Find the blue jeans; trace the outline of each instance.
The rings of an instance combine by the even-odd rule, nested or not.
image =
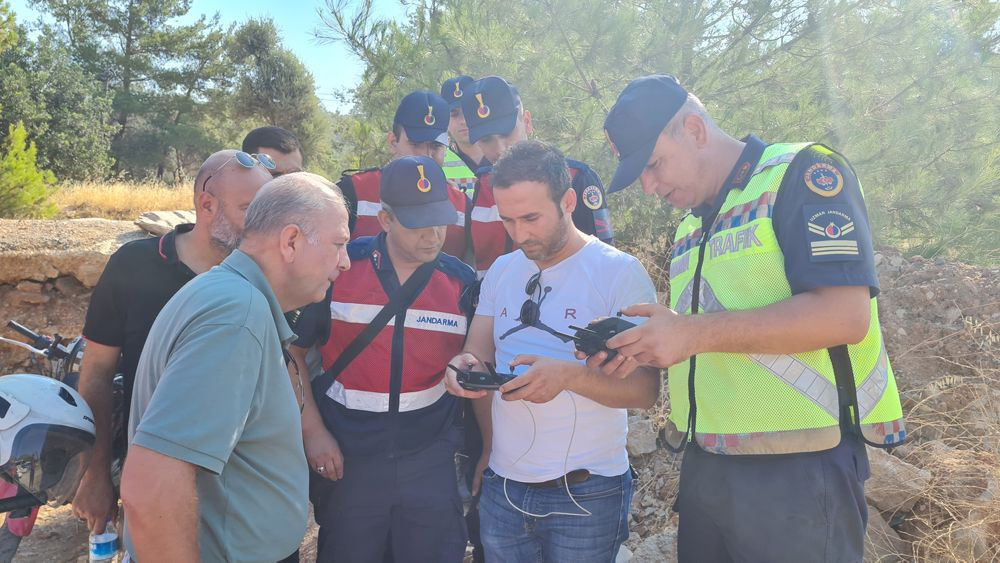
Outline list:
[[[633,479],[630,471],[615,477],[592,475],[585,481],[569,486],[577,503],[592,514],[588,516],[551,515],[544,517],[529,516],[517,510],[512,503],[525,512],[540,515],[554,512],[574,514],[583,513],[571,500],[564,487],[534,488],[516,481],[506,480],[506,497],[504,491],[505,479],[488,468],[484,473],[480,504],[481,535],[487,562],[535,562],[612,563],[621,545],[628,537],[628,516],[633,490]]]

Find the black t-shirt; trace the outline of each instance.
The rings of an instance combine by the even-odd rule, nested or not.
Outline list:
[[[196,274],[178,259],[175,242],[176,234],[189,232],[195,225],[185,224],[159,238],[148,238],[127,243],[111,256],[92,294],[82,335],[87,339],[102,344],[121,348],[119,370],[124,376],[126,405],[130,404],[136,369],[144,345],[154,320],[167,301]]]

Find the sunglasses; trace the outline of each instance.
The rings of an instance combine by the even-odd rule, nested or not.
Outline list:
[[[533,326],[540,320],[540,304],[544,296],[541,281],[541,270],[530,277],[525,288],[525,292],[528,297],[521,306],[520,313],[520,320],[524,325]]]
[[[272,174],[276,168],[276,164],[269,155],[262,153],[256,153],[252,154],[241,151],[237,151],[232,157],[224,162],[209,175],[202,184],[202,191],[207,191],[206,187],[210,179],[229,163],[232,158],[236,160],[238,164],[245,168],[250,169],[259,164]]]

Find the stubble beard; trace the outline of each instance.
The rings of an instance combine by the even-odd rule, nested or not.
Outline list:
[[[223,212],[223,207],[220,205],[218,214],[211,224],[210,235],[210,240],[213,247],[220,252],[227,256],[233,252],[238,247],[239,243],[240,235],[226,217]]]

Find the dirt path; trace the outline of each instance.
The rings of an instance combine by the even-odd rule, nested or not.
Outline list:
[[[86,563],[88,559],[88,548],[89,534],[86,525],[73,516],[70,505],[57,508],[43,507],[40,511],[32,534],[21,542],[17,555],[14,559],[13,563]],[[310,510],[309,520],[310,526],[301,546],[300,562],[305,563],[315,563],[317,528],[314,524]]]

